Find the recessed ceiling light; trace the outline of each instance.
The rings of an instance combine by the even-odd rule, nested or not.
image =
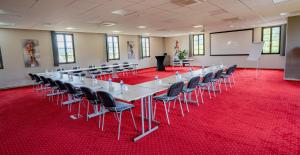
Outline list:
[[[280,3],[288,1],[289,0],[273,0],[273,3]]]
[[[119,9],[121,10],[118,10],[112,11],[112,14],[115,14],[123,16],[129,15],[135,13],[135,11],[129,10]]]
[[[279,14],[282,16],[287,16],[289,14],[285,12],[284,12]]]
[[[144,29],[147,27],[145,26],[140,25],[142,26],[137,26],[137,28]]]
[[[15,24],[14,23],[0,22],[0,26],[14,26]]]
[[[69,27],[64,28],[68,30],[74,30],[79,28]]]
[[[202,25],[194,25],[193,28],[202,28],[204,26]]]
[[[103,25],[108,27],[116,25],[116,23],[112,22],[102,22],[102,26]]]
[[[116,31],[112,31],[112,33],[120,33],[122,31],[120,31],[114,30]]]
[[[235,26],[233,25],[229,25],[229,27],[233,28]]]
[[[1,9],[0,10],[0,15],[4,15],[9,14],[7,12]]]

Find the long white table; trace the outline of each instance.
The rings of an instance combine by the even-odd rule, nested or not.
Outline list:
[[[161,79],[161,83],[154,80],[139,84],[135,85],[125,85],[124,91],[121,91],[121,87],[119,83],[112,82],[111,88],[108,81],[99,80],[82,77],[74,76],[71,81],[66,74],[62,74],[62,72],[56,72],[40,73],[36,75],[48,77],[54,80],[59,80],[63,82],[68,82],[72,84],[76,87],[84,86],[96,91],[100,90],[108,92],[116,99],[121,100],[128,102],[132,102],[137,100],[141,100],[140,104],[141,106],[141,118],[142,128],[141,134],[134,138],[133,140],[136,141],[144,137],[154,131],[158,129],[158,125],[152,126],[152,123],[156,123],[159,121],[154,120],[153,116],[152,107],[152,96],[157,93],[169,89],[170,85],[180,80],[187,82],[191,78],[198,75],[202,77],[209,72],[216,72],[217,70],[226,68],[226,66],[214,66],[203,69],[193,70],[192,72],[188,72],[181,75],[181,79],[177,79],[175,75],[164,78]],[[148,130],[145,129],[146,104],[147,102],[148,116]],[[74,69],[70,71],[75,71]]]

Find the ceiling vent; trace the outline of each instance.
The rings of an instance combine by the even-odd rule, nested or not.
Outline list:
[[[175,4],[179,6],[183,6],[181,7],[192,5],[200,2],[200,3],[204,1],[202,0],[171,0],[171,3]]]
[[[119,10],[112,11],[112,14],[114,14],[122,16],[126,16],[136,13],[136,11],[128,10],[121,9]]]

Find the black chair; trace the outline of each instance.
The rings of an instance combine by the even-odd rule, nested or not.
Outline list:
[[[227,83],[229,83],[229,86],[232,87],[230,78],[232,75],[235,69],[235,67],[234,66],[230,66],[226,71],[225,73],[223,72],[221,76],[221,80],[222,78],[224,85],[225,83],[226,92],[227,90]]]
[[[200,76],[196,76],[192,78],[191,78],[188,83],[187,86],[186,86],[183,88],[184,100],[186,104],[188,112],[189,112],[188,104],[186,95],[188,94],[191,95],[193,91],[195,94],[196,99],[196,103],[199,107],[198,95],[197,90],[198,84],[200,80]]]
[[[223,73],[223,69],[219,69],[214,75],[212,79],[211,80],[214,93],[214,96],[216,96],[216,93],[214,92],[218,91],[220,91],[221,94],[221,77]],[[217,90],[216,90],[216,86],[217,84],[219,89]]]
[[[101,70],[102,74],[101,75],[103,76],[104,80],[106,79],[106,75],[110,76],[108,75],[111,74],[113,72],[109,67],[108,68],[106,64],[102,64],[101,66]]]
[[[88,101],[87,106],[86,120],[87,122],[89,118],[94,117],[101,114],[98,112],[100,111],[98,106],[100,103],[97,98],[96,93],[89,88],[85,87],[80,87],[80,89],[84,95],[85,99]],[[90,115],[89,112],[89,104],[91,104],[92,105],[94,109],[94,113]],[[100,118],[99,116],[99,120],[100,122]],[[100,124],[99,127],[100,129]]]
[[[122,112],[128,110],[130,111],[134,126],[137,131],[136,125],[132,111],[132,110],[134,107],[134,105],[133,104],[129,104],[124,102],[116,101],[112,96],[112,95],[106,92],[102,91],[98,91],[97,94],[97,96],[103,106],[102,110],[103,114],[102,127],[102,131],[104,126],[104,121],[105,113],[107,113],[103,110],[108,110],[108,112],[112,112],[117,116],[118,126],[118,141],[120,138],[120,133],[122,117]],[[100,121],[99,122],[100,124]]]
[[[168,114],[170,106],[170,101],[174,101],[174,106],[176,102],[176,99],[180,100],[179,101],[182,116],[184,116],[184,115],[183,111],[180,96],[180,94],[183,90],[184,84],[184,82],[180,81],[182,82],[177,82],[171,85],[168,90],[166,94],[164,94],[157,96],[154,97],[155,102],[154,109],[154,117],[152,118],[155,118],[156,108],[157,101],[161,101],[163,103],[166,115],[167,120],[169,125],[170,125],[169,117]],[[168,111],[167,109],[166,104],[168,103],[169,104]]]
[[[35,90],[35,85],[37,84],[35,80],[35,76],[31,73],[28,73],[28,74],[30,78],[33,82],[33,90]]]
[[[210,88],[211,86],[211,80],[213,76],[213,73],[211,72],[209,73],[208,73],[205,75],[204,76],[201,82],[199,82],[198,87],[200,88],[199,90],[201,97],[202,103],[204,103],[203,96],[204,91],[201,90],[207,90],[209,94],[210,100],[211,98]]]
[[[59,99],[62,107],[62,100],[63,102],[64,95],[67,91],[67,89],[62,81],[59,80],[55,80],[55,82],[58,87],[59,93],[58,92],[57,102],[57,106],[59,102]]]
[[[42,81],[40,77],[38,75],[34,74],[33,74],[35,81],[35,82],[37,85],[35,88],[36,92],[38,90],[41,90],[42,86]],[[39,87],[40,87],[40,88],[39,89]]]
[[[53,101],[53,97],[58,95],[58,90],[59,92],[58,87],[55,81],[54,81],[50,78],[46,78],[49,83],[49,87],[51,88],[51,91],[48,95],[47,93],[47,98],[48,96],[50,100],[51,97],[51,101]]]
[[[48,79],[43,76],[40,76],[41,82],[41,87],[42,88],[38,89],[42,91],[43,94],[43,90],[44,92],[45,90],[47,94],[47,90],[51,88],[50,85],[49,81],[47,80]],[[46,96],[46,94],[44,94],[42,95]]]
[[[64,71],[64,68],[58,68],[57,71],[59,72],[60,71]]]
[[[83,93],[79,90],[75,88],[72,84],[68,83],[64,83],[65,87],[66,87],[67,91],[69,98],[68,96],[68,101],[63,102],[63,105],[68,105],[68,109],[71,113],[72,104],[78,103],[78,111],[77,116],[73,115],[70,117],[74,117],[72,118],[77,119],[81,117],[80,112],[80,106],[82,101]]]
[[[123,62],[123,69],[127,71],[132,71],[135,69],[128,63],[130,62]],[[127,73],[127,72],[126,71],[126,73]]]

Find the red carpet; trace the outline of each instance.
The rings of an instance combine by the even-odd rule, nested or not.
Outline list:
[[[190,112],[182,117],[178,106],[170,111],[171,126],[167,125],[162,105],[158,105],[157,120],[161,121],[159,129],[136,143],[132,142],[132,138],[139,134],[134,130],[129,112],[123,114],[121,137],[117,142],[117,122],[111,114],[106,117],[104,133],[98,128],[97,123],[98,119],[94,118],[87,122],[83,119],[77,120],[71,120],[66,107],[61,108],[50,102],[33,92],[31,87],[22,88],[0,91],[0,154],[6,155],[29,154],[125,154],[241,154],[300,154],[300,82],[283,81],[283,71],[273,70],[263,70],[262,75],[258,80],[249,77],[256,75],[254,70],[238,70],[236,76],[236,85],[227,91],[210,100],[205,93],[205,104],[200,106],[190,105]],[[128,84],[132,84],[152,80],[155,75],[155,69],[151,68],[139,72],[138,76],[120,77]],[[138,127],[140,130],[140,120],[138,116],[140,112],[139,104],[136,102],[135,116]],[[171,67],[168,72],[158,72],[160,78],[175,74]],[[181,69],[182,73],[188,69]]]

